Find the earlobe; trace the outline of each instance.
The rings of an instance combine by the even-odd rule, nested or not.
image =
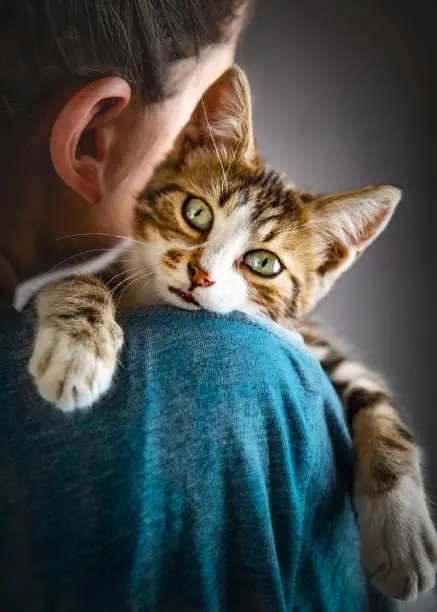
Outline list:
[[[50,138],[50,154],[55,171],[64,182],[91,203],[99,201],[105,191],[105,168],[108,158],[108,149],[112,141],[108,134],[112,120],[127,106],[131,98],[130,86],[123,79],[116,77],[108,77],[94,82],[82,89],[70,99],[59,114],[53,126]],[[80,145],[86,140],[92,144],[86,147]]]

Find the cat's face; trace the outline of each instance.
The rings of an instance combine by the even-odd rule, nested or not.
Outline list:
[[[276,321],[304,314],[314,306],[338,277],[386,224],[399,198],[399,191],[391,187],[375,187],[333,196],[317,198],[289,187],[282,177],[262,164],[256,154],[253,140],[247,83],[239,70],[231,69],[229,78],[223,77],[225,101],[219,97],[218,109],[209,113],[207,126],[202,125],[202,113],[194,116],[168,162],[158,173],[146,192],[140,198],[136,220],[135,268],[143,270],[150,302],[164,303],[187,309],[205,309],[222,313],[234,311],[263,314]]]
[[[137,255],[144,266],[150,267],[153,275],[153,288],[165,303],[188,309],[202,308],[222,313],[233,311],[262,312],[274,320],[294,314],[299,302],[305,299],[300,290],[309,278],[308,270],[311,263],[311,238],[305,228],[305,210],[298,194],[288,189],[277,174],[260,167],[256,170],[238,160],[228,159],[225,151],[221,151],[221,160],[225,167],[225,178],[216,153],[200,150],[191,152],[183,168],[173,170],[171,185],[165,178],[161,185],[156,182],[146,195],[147,205],[139,208],[137,224],[137,238],[144,239],[144,246],[138,246]]]

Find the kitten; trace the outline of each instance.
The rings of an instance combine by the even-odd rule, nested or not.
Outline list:
[[[139,196],[129,260],[106,283],[97,278],[71,278],[43,291],[37,301],[39,328],[29,368],[41,395],[65,411],[86,407],[96,401],[110,386],[122,340],[122,332],[115,320],[114,288],[121,283],[124,306],[167,304],[193,310],[201,308],[221,313],[238,311],[298,329],[342,397],[357,457],[354,501],[360,524],[364,565],[378,589],[396,598],[410,599],[434,586],[437,560],[437,537],[427,507],[421,475],[419,451],[401,419],[385,383],[361,365],[348,360],[339,349],[323,338],[319,330],[304,318],[386,226],[401,196],[398,189],[388,186],[373,186],[335,195],[317,196],[291,188],[279,174],[267,168],[259,159],[254,142],[249,88],[244,73],[234,66],[206,94],[170,155],[144,193]]]

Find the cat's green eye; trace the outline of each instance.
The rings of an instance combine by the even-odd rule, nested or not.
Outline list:
[[[211,209],[207,203],[199,198],[191,197],[186,200],[183,207],[183,215],[188,224],[202,232],[206,232],[211,228],[213,220],[213,214]]]
[[[265,277],[275,277],[283,270],[283,266],[279,258],[272,252],[264,250],[255,250],[247,253],[243,258],[243,262],[255,273]]]

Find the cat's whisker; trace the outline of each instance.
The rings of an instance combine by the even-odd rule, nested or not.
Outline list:
[[[129,278],[125,279],[125,285],[122,290],[118,289],[118,295],[116,301],[116,309],[118,309],[119,304],[126,292],[134,283],[147,279],[152,279],[153,273],[149,271],[143,271],[139,270],[137,274],[131,275]],[[124,284],[120,283],[119,288]]]
[[[214,136],[208,118],[205,105],[203,98],[202,98],[201,102],[205,118],[211,137],[217,156],[223,173],[223,181],[226,185],[227,189],[228,187],[227,179],[224,167]]]
[[[130,274],[117,283],[113,288],[112,286],[108,294],[107,299],[105,304],[105,308],[108,309],[111,307],[111,303],[119,290],[123,285],[131,280],[135,280],[142,272],[136,269],[132,274]]]
[[[133,268],[134,272],[129,274],[115,285],[110,291],[110,298],[113,299],[115,294],[119,293],[121,288],[124,285],[131,286],[133,283],[142,278],[150,277],[154,274],[153,270],[148,270]],[[121,298],[122,297],[118,296],[117,307]],[[125,294],[124,290],[121,295]]]
[[[227,177],[234,163],[241,146],[241,144],[243,140],[243,134],[239,139],[239,140],[235,149],[232,157],[225,174],[227,180]]]
[[[49,272],[53,272],[65,264],[74,259],[95,252],[99,253],[108,252],[112,250],[111,248],[94,248],[96,249],[91,249],[84,251],[79,251],[78,253],[68,257],[57,263],[49,269]]]
[[[86,233],[79,233],[75,234],[65,235],[56,239],[56,241],[64,240],[71,238],[89,236],[101,236],[120,239],[120,240],[124,240],[142,245],[144,243],[139,240],[137,240],[130,236],[120,235],[101,232],[90,232]],[[106,250],[112,250],[110,247]],[[105,249],[101,249],[102,251]]]
[[[111,293],[114,294],[119,290],[119,288],[123,286],[123,284],[141,275],[144,272],[141,270],[136,269],[138,268],[133,268],[131,272],[129,274],[129,271],[125,271],[122,273],[124,276],[121,281],[118,282],[115,286],[111,288]],[[116,275],[119,276],[121,275]]]
[[[143,280],[151,280],[151,274],[142,274],[138,276],[139,277],[133,279],[128,283],[126,285],[120,293],[117,300],[116,305],[116,310],[118,307],[120,302],[126,293],[127,291],[135,282]],[[141,297],[145,294],[144,293],[145,288],[147,288],[147,284],[151,284],[146,282],[142,286],[140,295]]]
[[[150,282],[152,279],[151,277],[147,277],[145,280],[147,281],[144,283],[142,288],[140,292],[140,299],[141,301],[143,297],[146,290],[150,286]]]
[[[114,282],[115,279],[121,276],[123,277],[113,288],[110,292],[111,299],[114,299],[114,295],[118,292],[120,287],[131,278],[135,278],[135,276],[141,272],[136,267],[132,267],[126,269],[119,273],[115,275],[111,278],[111,282]],[[118,309],[118,301],[115,308]]]
[[[114,275],[111,275],[110,280],[110,282],[113,282],[115,279],[119,277],[138,270],[138,268],[137,266],[133,266],[129,268],[125,268],[120,272]]]

